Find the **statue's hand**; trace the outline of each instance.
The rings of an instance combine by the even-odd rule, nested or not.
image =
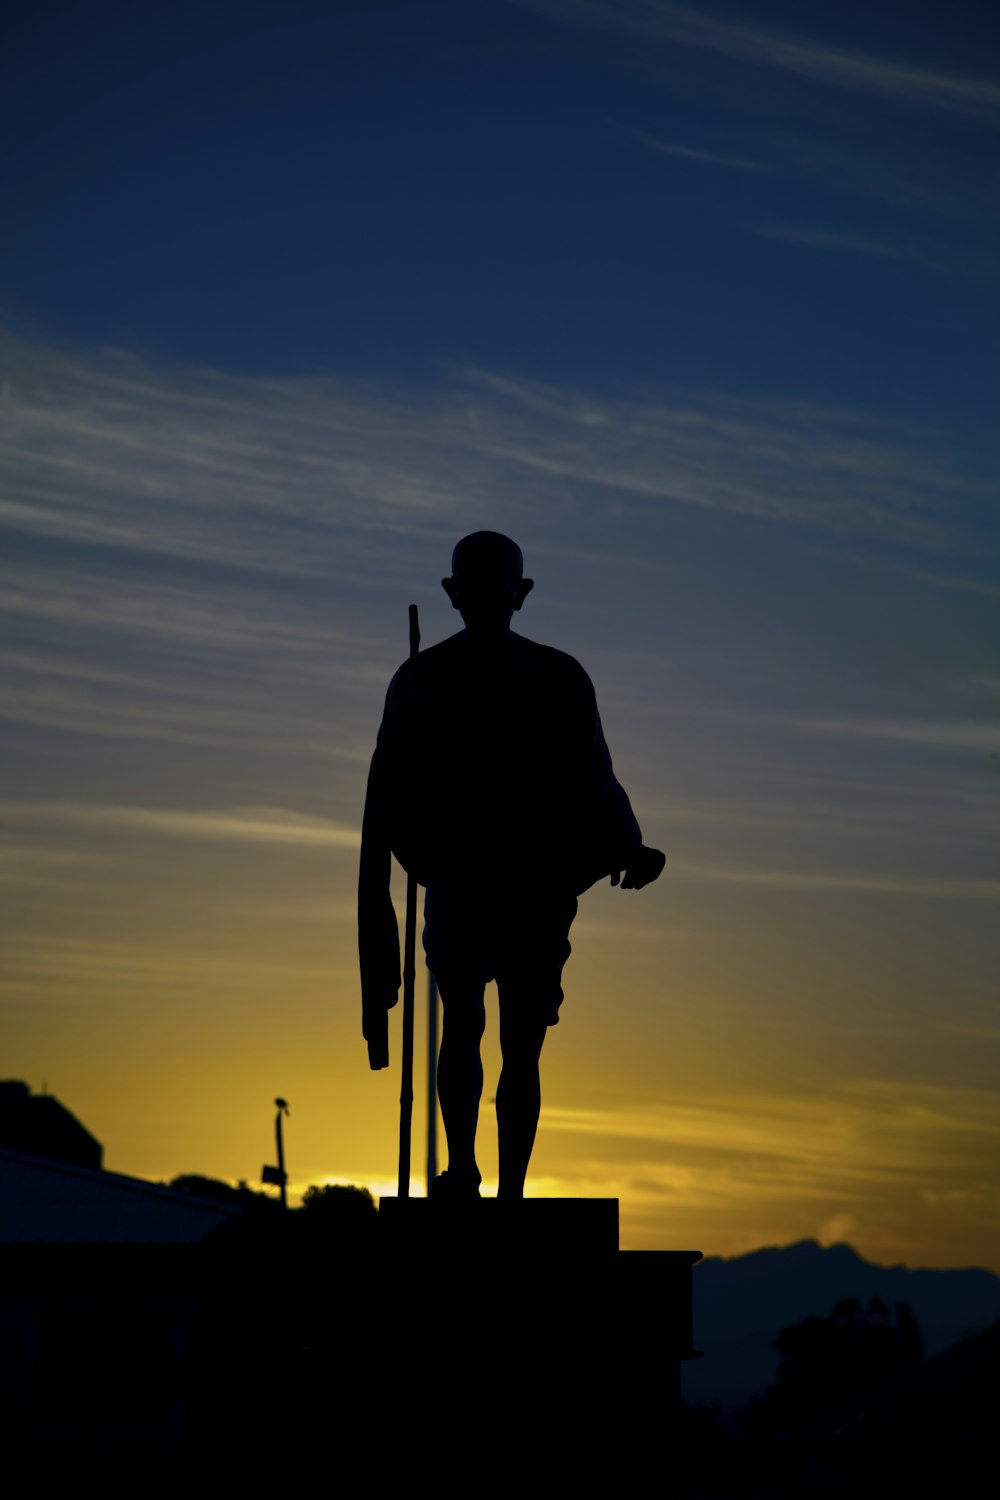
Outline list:
[[[389,1067],[388,1026],[387,1012],[383,1010],[375,1013],[365,1012],[363,1019],[363,1031],[367,1045],[370,1069],[374,1071]]]
[[[388,1037],[377,1040],[369,1038],[367,1042],[370,1070],[375,1071],[389,1067]]]
[[[620,872],[612,872],[611,881],[612,886],[620,884],[622,889],[640,889],[656,880],[662,872],[666,862],[665,855],[659,850],[640,845],[631,857],[622,877]]]

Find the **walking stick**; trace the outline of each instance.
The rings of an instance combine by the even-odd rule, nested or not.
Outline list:
[[[398,1198],[409,1198],[413,1087],[414,1013],[417,882],[414,873],[408,872],[407,877],[403,972],[402,1055],[402,1070],[400,1107]],[[415,664],[420,642],[417,605],[411,604],[409,608],[410,673],[409,694],[412,701],[414,691]]]

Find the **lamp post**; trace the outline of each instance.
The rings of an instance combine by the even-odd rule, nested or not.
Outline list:
[[[274,1100],[277,1110],[275,1126],[278,1166],[265,1165],[262,1170],[262,1183],[279,1186],[282,1209],[287,1210],[287,1173],[285,1167],[283,1136],[283,1115],[290,1114],[289,1104],[281,1097]]]

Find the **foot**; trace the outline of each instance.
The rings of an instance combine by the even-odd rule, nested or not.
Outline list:
[[[479,1184],[472,1178],[458,1178],[445,1171],[435,1178],[431,1186],[430,1196],[432,1200],[449,1204],[466,1203],[480,1200]]]

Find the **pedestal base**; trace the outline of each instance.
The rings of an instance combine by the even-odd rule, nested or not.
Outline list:
[[[423,1199],[383,1198],[380,1205],[380,1240],[390,1298],[387,1325],[396,1331],[395,1355],[413,1393],[416,1423],[445,1421],[459,1442],[481,1451],[484,1441],[513,1466],[529,1437],[555,1483],[573,1451],[574,1476],[619,1472],[660,1453],[676,1437],[681,1362],[692,1357],[691,1268],[701,1257],[698,1251],[623,1252],[618,1249],[618,1201],[613,1199],[532,1199],[507,1204],[490,1198],[456,1206]]]
[[[463,1204],[420,1198],[382,1197],[379,1207],[380,1232],[386,1251],[409,1254],[430,1251],[444,1255],[475,1248],[485,1255],[502,1255],[541,1261],[557,1256],[563,1263],[617,1255],[619,1243],[619,1203],[617,1199],[528,1199],[507,1203],[491,1197]]]

